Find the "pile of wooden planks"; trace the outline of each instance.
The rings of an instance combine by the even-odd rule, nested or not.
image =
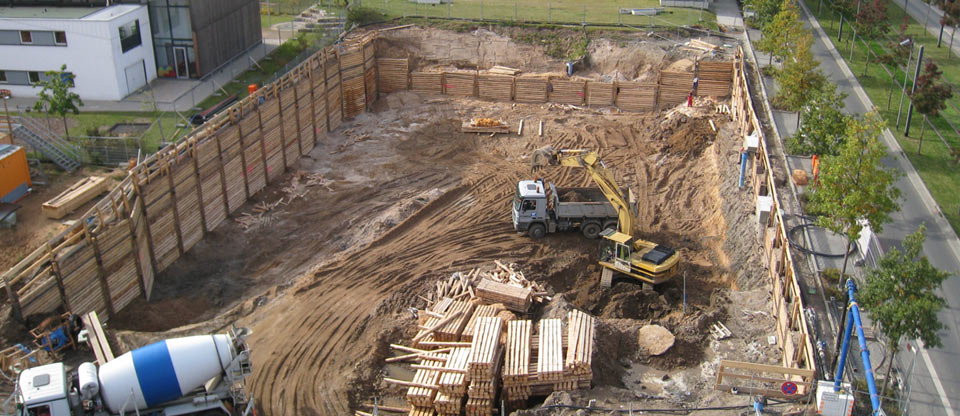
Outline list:
[[[464,398],[466,394],[467,386],[466,376],[467,370],[467,366],[472,350],[468,347],[459,347],[453,349],[450,353],[438,382],[438,393],[434,402],[434,408],[441,415],[460,415],[462,410]]]
[[[498,120],[499,124],[497,125],[484,125],[489,123],[478,123],[478,119],[473,119],[463,121],[461,131],[465,133],[510,133],[510,125],[501,120]]]
[[[560,319],[544,319],[539,322],[539,338],[537,366],[537,374],[539,382],[549,382],[560,381],[564,378],[562,349],[563,345],[563,333]]]
[[[533,103],[543,103],[547,101],[548,80],[540,78],[531,78],[517,78],[515,81],[515,99],[518,102]]]
[[[489,69],[488,72],[496,74],[514,76],[522,72],[518,69],[497,65]]]
[[[483,317],[478,320],[471,346],[471,352],[467,367],[469,383],[466,410],[467,416],[486,416],[491,415],[498,387],[503,357],[503,350],[501,340],[503,328],[503,321],[497,317]]]
[[[567,380],[578,384],[577,388],[588,388],[593,376],[592,367],[592,358],[594,342],[594,332],[597,318],[578,310],[571,310],[567,316],[567,339],[566,357],[564,363],[564,373]]]
[[[109,185],[105,177],[91,176],[80,180],[58,195],[42,204],[41,210],[48,218],[55,219],[61,219],[101,194],[107,191]]]
[[[479,319],[485,317],[493,317],[497,316],[500,310],[490,305],[477,305],[472,316],[463,331],[461,337],[461,342],[472,342],[474,332]]]
[[[419,332],[413,339],[415,346],[424,347],[444,345],[440,343],[459,341],[462,332],[472,315],[476,304],[460,301],[455,301],[450,298],[444,298],[426,312],[427,316],[426,322],[419,327]]]
[[[529,309],[533,302],[533,292],[532,288],[506,284],[487,279],[483,279],[477,287],[476,291],[477,297],[489,303],[501,303],[511,310],[522,313],[526,313]]]
[[[730,62],[698,62],[698,79],[697,95],[703,96],[724,97],[730,94],[733,76],[733,64]]]
[[[528,320],[515,320],[508,323],[507,338],[505,348],[505,363],[503,373],[503,400],[514,402],[526,400],[531,394],[530,384],[531,376],[530,370],[531,354],[532,322]]]
[[[433,407],[438,388],[437,384],[441,373],[434,369],[421,368],[417,369],[412,382],[407,391],[406,396],[407,402],[413,406],[422,407]],[[418,364],[422,367],[442,367],[445,362],[437,360],[424,359]]]

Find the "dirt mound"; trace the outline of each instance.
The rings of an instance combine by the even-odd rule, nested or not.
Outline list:
[[[684,123],[667,138],[667,151],[678,155],[693,156],[699,155],[715,138],[716,134],[710,126],[708,120],[703,118],[699,118]]]
[[[411,67],[419,67],[436,66],[473,69],[482,68],[489,68],[496,65],[508,66],[526,71],[542,72],[546,69],[553,68],[558,71],[562,70],[563,62],[544,55],[541,47],[515,41],[509,37],[484,28],[478,28],[463,32],[448,31],[427,27],[414,27],[406,29],[382,32],[378,41],[378,54],[385,50],[382,57],[411,58]]]
[[[645,40],[616,41],[609,39],[598,39],[590,43],[589,50],[589,61],[588,74],[597,76],[601,80],[606,82],[617,81],[655,81],[656,74],[666,63],[669,54],[657,43]]]

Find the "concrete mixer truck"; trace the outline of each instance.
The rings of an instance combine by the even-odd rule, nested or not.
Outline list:
[[[164,340],[126,353],[100,366],[88,362],[80,364],[75,371],[68,372],[62,362],[31,368],[20,372],[17,384],[17,414],[21,416],[69,416],[144,415],[247,415],[253,413],[253,402],[245,395],[244,378],[251,373],[249,351],[245,343],[246,329],[231,329],[229,334],[194,336]]]

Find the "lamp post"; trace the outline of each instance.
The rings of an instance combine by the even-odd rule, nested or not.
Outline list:
[[[902,46],[910,46],[910,54],[907,62],[904,67],[905,72],[900,101],[898,109],[898,114],[897,118],[896,127],[899,128],[901,118],[902,110],[903,99],[906,92],[906,84],[909,73],[909,66],[912,59],[913,46],[911,37],[899,43]]]

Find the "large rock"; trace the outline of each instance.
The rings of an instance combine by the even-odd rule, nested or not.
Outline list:
[[[653,355],[661,355],[670,349],[675,344],[675,337],[670,331],[663,327],[658,325],[646,325],[639,330],[638,337],[638,346],[648,354]]]

